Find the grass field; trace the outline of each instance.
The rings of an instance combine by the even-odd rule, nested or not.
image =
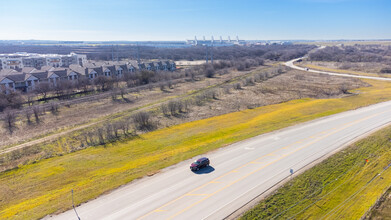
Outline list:
[[[163,168],[200,154],[213,150],[244,139],[309,120],[384,101],[391,100],[391,84],[386,82],[366,81],[374,86],[357,89],[351,92],[360,94],[338,99],[304,99],[237,112],[174,126],[141,135],[137,138],[125,140],[117,143],[104,146],[90,148],[69,154],[44,160],[9,171],[0,173],[0,219],[8,218],[15,219],[36,219],[51,213],[64,211],[71,208],[71,189],[75,190],[75,203],[80,204],[142,176],[153,174]]]
[[[272,195],[262,201],[253,209],[244,214],[240,219],[355,219],[360,219],[375,202],[379,197],[391,184],[391,169],[386,168],[391,164],[390,158],[391,156],[391,144],[390,140],[391,132],[391,127],[387,127],[337,153],[321,163],[290,181]]]

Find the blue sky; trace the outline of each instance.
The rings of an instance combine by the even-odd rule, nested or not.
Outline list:
[[[193,39],[195,35],[200,39],[203,35],[209,38],[213,35],[216,39],[220,36],[234,38],[237,34],[241,39],[252,40],[306,39],[391,39],[391,0],[109,0],[0,0],[0,39],[5,40],[30,39],[51,40],[177,40]]]

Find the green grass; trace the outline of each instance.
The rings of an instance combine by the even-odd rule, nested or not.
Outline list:
[[[135,139],[130,139],[100,147],[94,147],[57,157],[22,166],[18,169],[0,173],[0,219],[8,218],[15,219],[36,219],[51,213],[64,211],[71,208],[71,189],[75,189],[75,203],[79,204],[89,200],[140,177],[157,172],[161,169],[197,155],[210,151],[247,138],[317,118],[391,99],[391,84],[386,82],[367,81],[374,86],[362,88],[353,92],[361,94],[340,99],[303,99],[224,115],[174,126],[141,135]]]
[[[379,197],[391,184],[391,169],[382,170],[390,164],[391,152],[391,144],[390,140],[391,132],[391,127],[387,127],[339,152],[316,166],[300,175],[287,183],[274,194],[262,201],[255,207],[244,214],[240,219],[360,219]],[[366,158],[370,161],[368,163],[364,162]],[[380,176],[376,175],[381,172]]]

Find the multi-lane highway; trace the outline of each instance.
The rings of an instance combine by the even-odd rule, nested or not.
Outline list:
[[[135,181],[95,200],[77,207],[77,211],[81,219],[197,219],[223,219],[255,197],[269,193],[269,189],[294,174],[301,170],[309,168],[314,161],[319,161],[349,143],[391,122],[391,102],[382,103],[359,109],[338,114],[249,139],[204,155],[210,158],[212,166],[195,173],[189,170],[191,159],[165,169],[158,174]],[[77,219],[74,209],[57,216],[52,216],[56,219]]]

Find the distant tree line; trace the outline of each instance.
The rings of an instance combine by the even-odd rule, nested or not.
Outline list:
[[[391,46],[369,45],[357,45],[355,46],[343,46],[339,47],[335,46],[325,48],[317,51],[310,54],[309,57],[311,61],[322,61],[345,62],[386,62],[391,64]]]
[[[49,53],[66,54],[73,52],[83,54],[87,54],[88,59],[99,60],[109,60],[116,59],[120,60],[125,59],[137,59],[138,56],[141,59],[158,59],[181,60],[202,60],[206,58],[206,47],[202,46],[182,48],[161,48],[140,46],[140,47],[124,45],[111,47],[111,45],[105,46],[51,46],[17,45],[3,45],[0,49],[0,53],[12,53],[22,51],[32,53],[40,53],[45,54]],[[216,47],[208,47],[209,56],[212,52],[215,60],[232,60],[242,58],[259,58],[277,61],[285,61],[305,55],[307,52],[316,47],[311,45],[256,45],[252,46],[238,46]]]

